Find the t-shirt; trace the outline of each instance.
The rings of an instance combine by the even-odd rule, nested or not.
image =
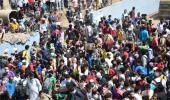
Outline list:
[[[148,39],[149,37],[149,35],[147,30],[144,30],[140,32],[139,37],[141,41],[144,41]]]
[[[14,95],[15,89],[15,85],[14,81],[10,82],[8,81],[6,84],[6,89],[9,95],[12,96]]]
[[[122,31],[119,31],[118,34],[118,40],[122,40],[121,41],[123,40],[123,35],[124,35]]]
[[[42,32],[42,33],[47,31],[47,26],[48,28],[47,24],[41,24],[40,27],[40,32]]]
[[[12,30],[17,30],[18,28],[18,23],[10,23],[10,25]]]
[[[22,54],[22,57],[26,59],[24,60],[27,60],[28,62],[29,58],[30,60],[28,50],[24,50]]]
[[[44,83],[44,87],[49,90],[52,90],[53,89],[56,82],[56,78],[52,76],[51,78],[46,78],[45,82]]]

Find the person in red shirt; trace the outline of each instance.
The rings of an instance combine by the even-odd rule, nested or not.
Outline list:
[[[33,3],[33,0],[28,0],[28,3],[31,4]]]
[[[9,58],[8,60],[9,64],[8,62],[7,66],[9,69],[13,69],[17,67],[15,66],[14,66],[12,58]]]
[[[103,29],[103,34],[112,34],[112,30],[108,23],[106,23],[106,25]]]

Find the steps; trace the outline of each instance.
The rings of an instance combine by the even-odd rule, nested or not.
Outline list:
[[[160,0],[159,14],[159,17],[162,19],[170,19],[170,0]]]

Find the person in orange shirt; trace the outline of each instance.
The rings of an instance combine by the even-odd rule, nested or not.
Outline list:
[[[122,30],[120,29],[119,28],[117,33],[118,39],[118,40],[121,44],[124,38],[124,34]]]
[[[21,69],[23,72],[24,74],[27,67],[26,66],[26,61],[23,60],[22,63],[23,63],[21,67]]]

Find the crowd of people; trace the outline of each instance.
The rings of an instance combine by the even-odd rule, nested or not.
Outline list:
[[[26,45],[24,50],[18,52],[18,48],[14,48],[12,54],[9,54],[6,49],[0,59],[0,100],[166,100],[170,99],[170,30],[170,22],[161,18],[159,25],[153,25],[152,20],[149,19],[146,14],[140,14],[133,6],[131,11],[124,10],[121,19],[114,18],[110,15],[101,17],[99,23],[93,23],[91,11],[87,9],[84,17],[80,17],[80,13],[76,13],[75,19],[73,16],[73,12],[81,11],[75,8],[74,11],[69,6],[66,15],[69,25],[66,29],[62,27],[58,21],[59,18],[57,12],[50,9],[58,9],[55,4],[51,3],[49,4],[44,3],[48,9],[43,10],[40,2],[36,5],[29,5],[33,7],[28,7],[24,4],[18,6],[20,7],[17,19],[11,19],[11,23],[8,25],[1,23],[0,28],[0,33],[9,31],[13,33],[13,34],[19,31],[24,31],[28,28],[30,31],[34,31],[40,34],[40,41],[39,43],[35,41],[30,45]],[[24,17],[33,10],[34,10],[30,18]],[[16,0],[11,0],[11,6],[16,8],[17,6],[12,3]],[[41,10],[36,14],[39,6]],[[64,1],[64,6],[67,7],[66,1]],[[49,15],[44,13],[49,12]]]
[[[34,3],[35,4],[38,2],[42,4],[40,5],[44,8],[42,9],[55,10],[63,10],[64,8],[68,8],[69,6],[73,6],[75,8],[82,7],[80,8],[85,9],[93,6],[95,9],[99,9],[107,6],[113,3],[115,1],[111,0],[110,1],[108,0],[10,0],[10,2],[12,9],[16,9],[22,7],[23,7],[28,10],[29,9],[31,8],[29,7],[34,7]],[[0,0],[0,8],[3,8],[3,1],[5,0]]]

